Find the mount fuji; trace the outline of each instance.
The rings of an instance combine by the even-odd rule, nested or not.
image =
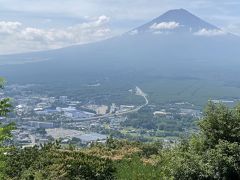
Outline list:
[[[120,89],[126,90],[131,85],[139,84],[151,95],[155,97],[153,100],[160,101],[164,98],[170,101],[173,100],[200,100],[205,101],[210,98],[227,97],[233,98],[240,97],[240,79],[238,77],[240,65],[240,38],[217,27],[208,23],[187,11],[183,9],[171,10],[147,23],[121,35],[110,39],[95,43],[83,45],[77,45],[65,48],[40,52],[20,54],[4,56],[0,56],[0,69],[1,75],[7,78],[10,83],[40,83],[52,86],[57,83],[72,86],[86,83],[99,82],[109,88]],[[217,88],[218,93],[214,92]]]
[[[133,32],[146,33],[146,32],[150,33],[163,32],[178,32],[187,33],[198,32],[204,29],[207,30],[211,31],[213,30],[217,31],[221,31],[219,28],[206,22],[184,9],[177,9],[175,10],[171,10],[158,17],[147,23],[131,31],[130,34]]]

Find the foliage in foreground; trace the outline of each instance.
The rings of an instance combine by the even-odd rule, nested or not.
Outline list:
[[[32,148],[18,149],[14,149],[9,153],[7,161],[8,165],[6,169],[7,177],[9,179],[44,179],[48,180],[57,179],[110,179],[111,176],[114,170],[110,160],[104,158],[100,158],[95,156],[89,156],[79,151],[58,149],[60,148],[58,144],[49,144],[40,148],[36,146]]]
[[[217,105],[210,102],[205,111],[204,117],[199,124],[200,132],[188,139],[185,139],[173,146],[168,147],[160,143],[150,144],[144,144],[137,142],[120,141],[109,138],[106,144],[92,144],[91,148],[77,149],[71,148],[67,150],[62,149],[57,143],[53,144],[49,144],[42,147],[37,147],[21,149],[13,148],[6,157],[6,162],[5,171],[7,179],[134,179],[138,180],[141,179],[178,179],[183,180],[187,179],[191,180],[202,179],[222,179],[231,180],[240,179],[240,106],[230,109],[222,105]]]
[[[5,165],[6,167],[5,160],[5,154],[7,153],[9,148],[8,148],[4,145],[4,141],[11,137],[11,130],[15,129],[14,128],[14,125],[12,124],[1,125],[3,124],[0,122],[0,179],[3,179],[4,175]],[[5,117],[11,111],[11,107],[10,100],[9,98],[0,98],[0,117]],[[0,77],[0,89],[3,89],[4,87],[4,83],[5,83],[4,79]]]

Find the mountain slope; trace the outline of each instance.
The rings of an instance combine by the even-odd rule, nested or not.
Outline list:
[[[155,24],[165,23],[174,22],[179,24],[178,30],[184,32],[188,32],[192,31],[192,32],[201,30],[202,29],[206,29],[210,30],[211,29],[215,29],[219,30],[219,28],[204,21],[198,17],[183,9],[177,9],[175,10],[171,10],[156,18],[150,22],[133,30],[137,30],[139,32],[151,32],[151,27]],[[170,29],[171,31],[171,26],[165,29],[169,30]],[[162,31],[164,29],[163,25],[162,27]]]
[[[111,39],[96,43],[76,46],[50,51],[0,57],[1,67],[1,75],[6,77],[9,82],[22,83],[41,83],[53,86],[57,83],[65,86],[67,82],[70,87],[93,82],[100,82],[108,88],[123,90],[129,89],[132,86],[139,84],[155,97],[156,101],[161,100],[164,98],[171,100],[200,99],[204,96],[204,100],[214,97],[229,97],[228,93],[233,97],[240,97],[240,79],[236,78],[238,74],[240,63],[239,57],[240,53],[239,49],[240,41],[238,37],[225,33],[220,33],[220,29],[203,21],[185,10],[172,10],[150,22],[136,29],[135,33],[127,33]],[[155,23],[156,31],[148,31]],[[220,93],[211,92],[216,87]],[[30,61],[35,63],[25,63]],[[191,26],[192,31],[188,30]],[[159,100],[156,96],[160,96]]]

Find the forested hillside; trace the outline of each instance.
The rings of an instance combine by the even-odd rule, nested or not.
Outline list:
[[[61,147],[58,142],[54,143],[46,144],[40,147],[36,146],[31,148],[19,149],[15,147],[5,147],[3,143],[1,145],[1,173],[2,179],[99,179],[194,179],[240,179],[240,105],[230,109],[223,105],[217,105],[210,102],[206,108],[204,116],[199,124],[200,132],[187,139],[183,139],[177,143],[173,144],[156,143],[152,144],[146,144],[138,142],[121,141],[109,138],[105,144],[93,144],[89,147],[80,149],[75,148],[71,145],[68,147]],[[4,142],[9,132],[6,128],[1,128],[1,142]],[[6,108],[6,103],[1,101],[1,115],[6,115]]]

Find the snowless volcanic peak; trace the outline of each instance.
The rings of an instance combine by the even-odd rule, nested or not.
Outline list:
[[[195,33],[206,30],[207,31],[211,30],[212,31],[217,31],[221,30],[217,27],[208,23],[196,16],[184,9],[174,9],[176,10],[172,10],[168,11],[162,15],[143,25],[135,29],[130,32],[131,34],[146,33],[153,33],[155,34],[160,33],[172,32],[191,33]]]

